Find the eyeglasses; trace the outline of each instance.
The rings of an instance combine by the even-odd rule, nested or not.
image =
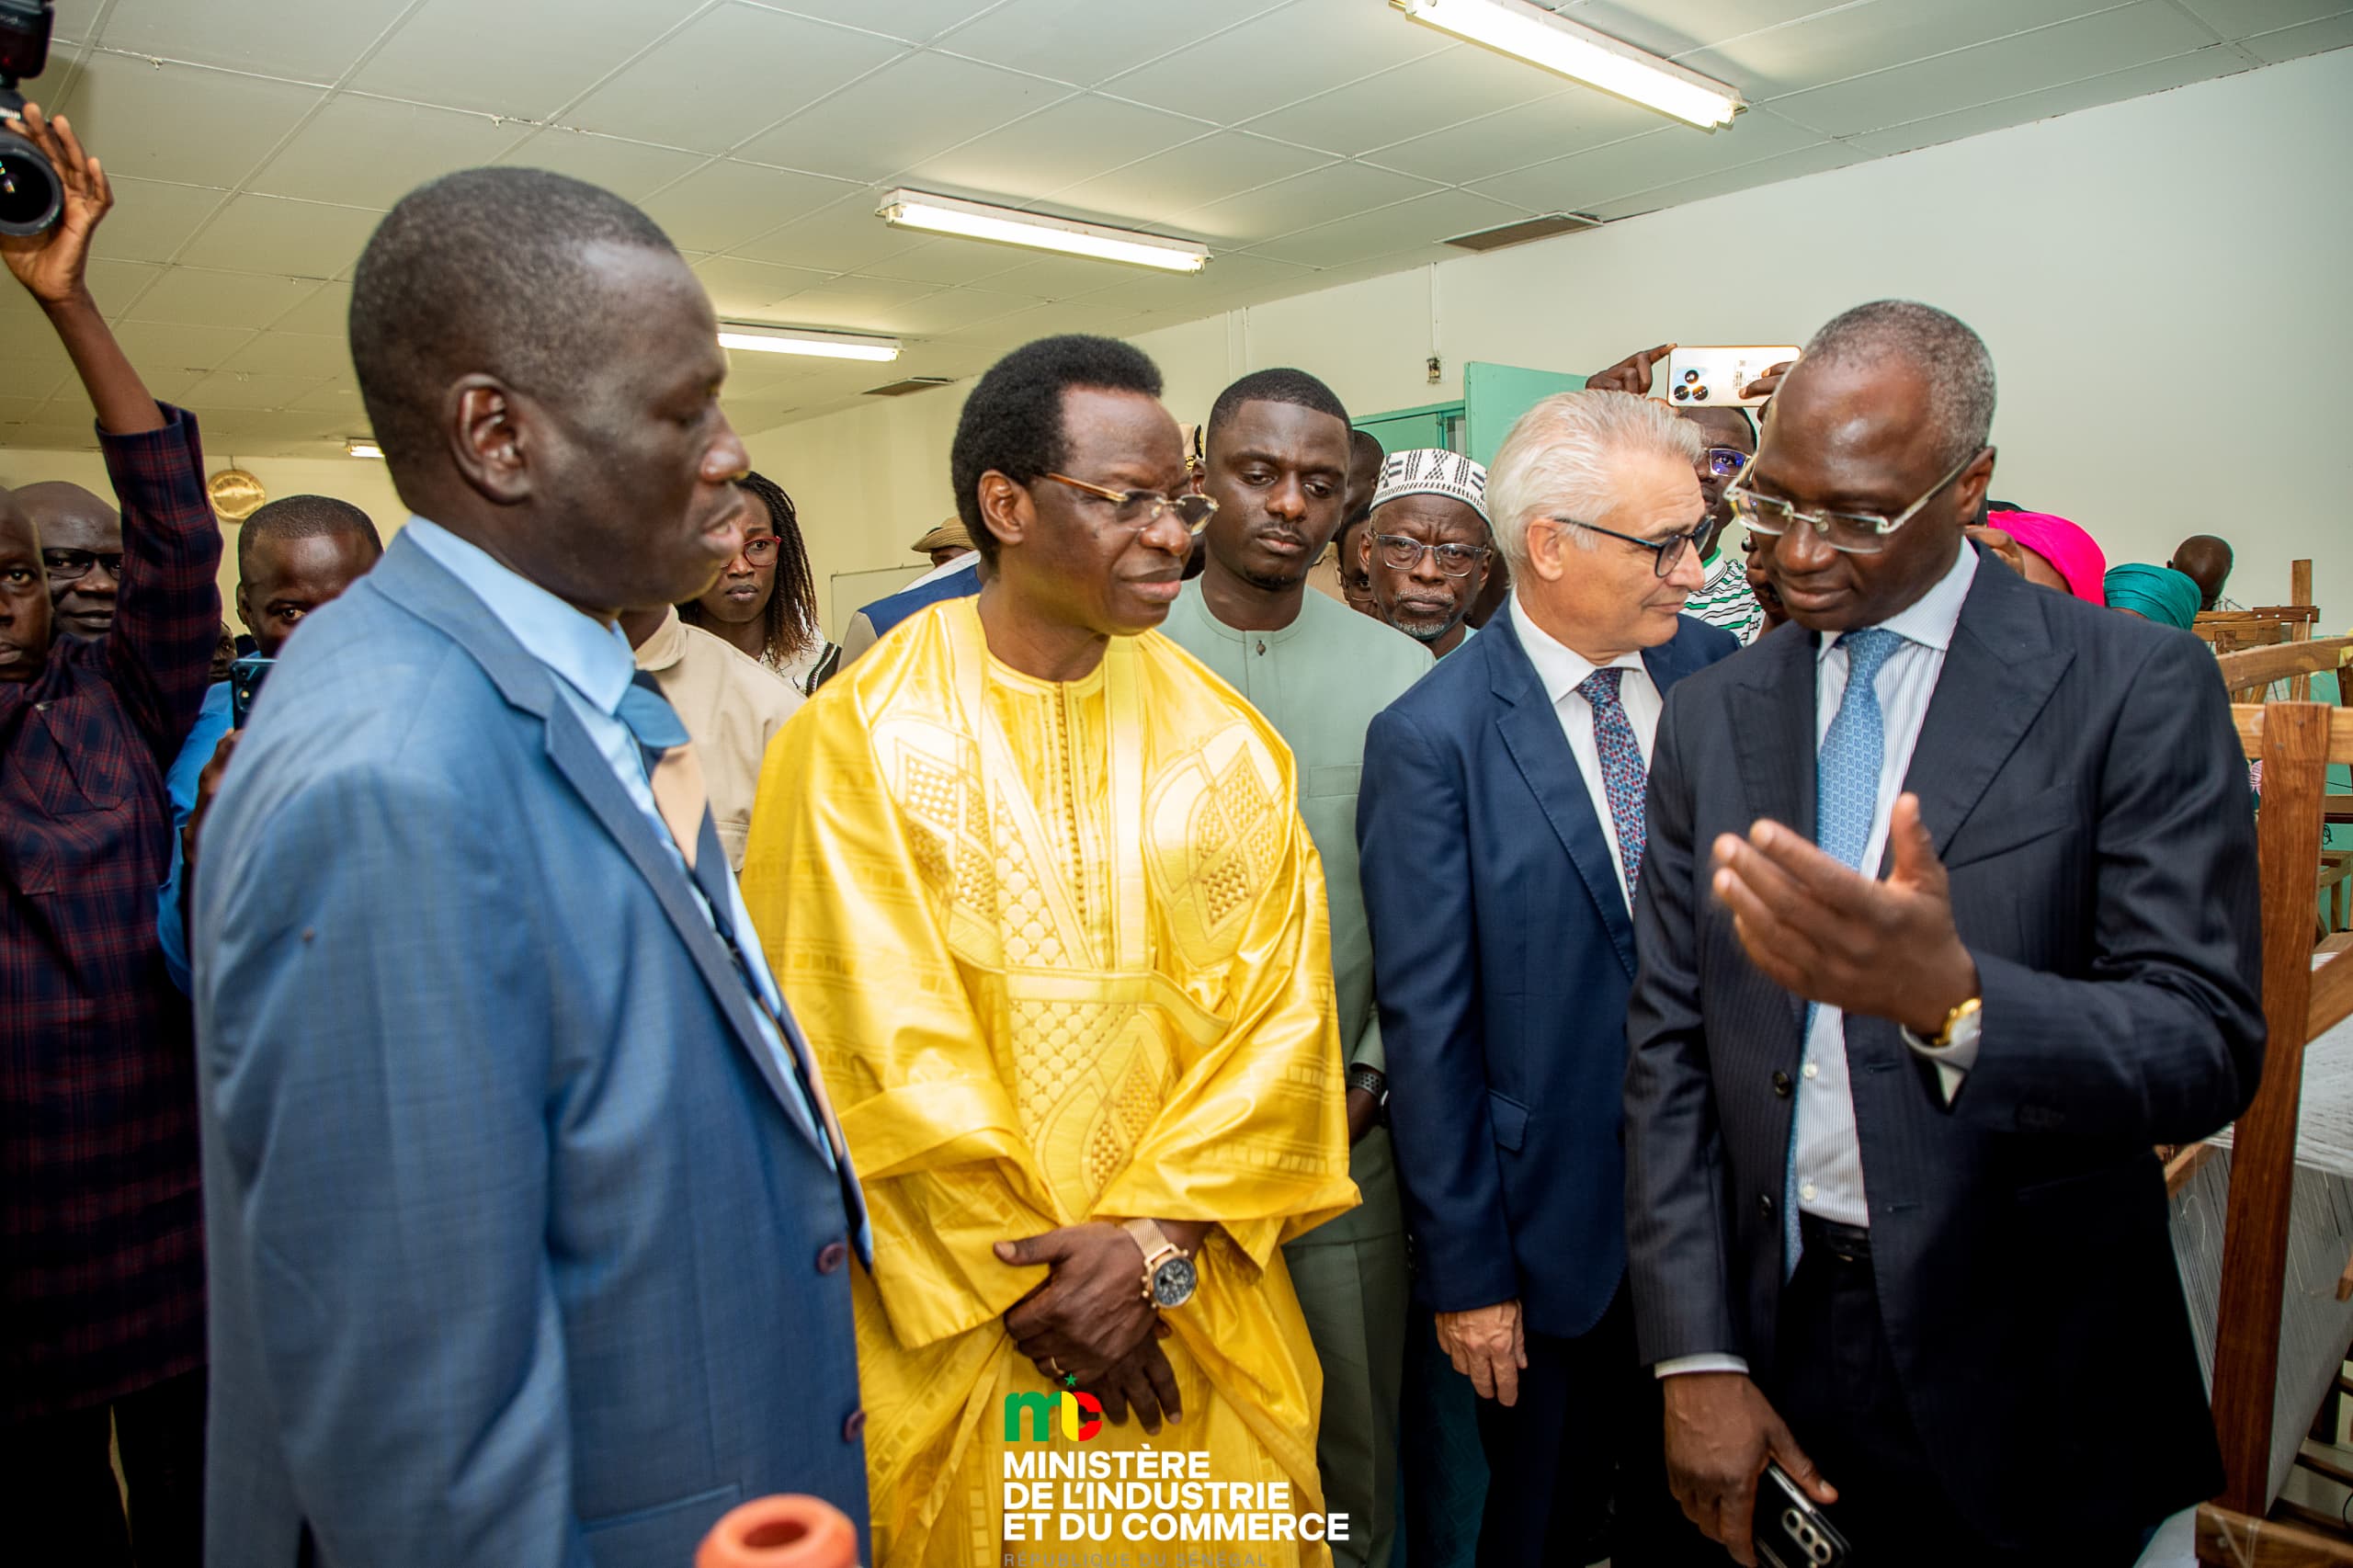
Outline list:
[[[1750,455],[1736,449],[1717,446],[1707,448],[1704,455],[1711,476],[1721,479],[1729,479],[1738,474],[1750,460]]]
[[[1114,508],[1114,518],[1120,525],[1139,533],[1154,524],[1164,515],[1175,514],[1189,533],[1198,534],[1217,510],[1218,503],[1207,495],[1190,493],[1171,497],[1150,490],[1124,491],[1107,487],[1049,471],[1040,476],[1109,503]]]
[[[1543,519],[1559,525],[1584,528],[1651,551],[1654,555],[1654,567],[1656,577],[1665,578],[1676,569],[1687,549],[1696,549],[1702,554],[1716,530],[1713,519],[1704,519],[1691,530],[1655,540],[1645,539],[1567,517],[1553,516]]]
[[[1427,544],[1404,536],[1374,535],[1383,563],[1392,570],[1409,573],[1417,569],[1425,554],[1435,556],[1439,572],[1448,577],[1466,577],[1493,552],[1488,547],[1453,543]]]
[[[740,552],[746,561],[755,565],[771,564],[778,557],[780,542],[779,537],[771,535],[750,539],[745,541]]]
[[[1801,511],[1785,500],[1759,495],[1746,486],[1753,470],[1725,490],[1733,514],[1753,531],[1779,537],[1799,523],[1810,527],[1833,549],[1847,553],[1878,553],[1884,549],[1883,539],[1913,518],[1938,494],[1993,448],[1984,447],[1970,454],[1903,511],[1892,518],[1875,514]]]
[[[110,576],[120,579],[124,553],[119,551],[99,552],[61,548],[42,550],[43,564],[48,577],[54,582],[74,582],[85,577],[94,565],[102,565]]]

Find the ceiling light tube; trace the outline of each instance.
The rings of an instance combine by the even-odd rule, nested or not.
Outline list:
[[[1199,272],[1211,258],[1205,244],[900,188],[886,194],[877,214],[895,226],[1179,272]]]
[[[1523,0],[1391,0],[1391,6],[1413,20],[1710,130],[1730,121],[1746,104],[1736,90]]]
[[[898,338],[781,327],[742,322],[721,322],[718,336],[722,346],[732,350],[797,355],[888,363],[899,358],[903,346]]]
[[[346,443],[347,456],[356,459],[382,460],[383,453],[380,445],[371,438],[348,438]]]

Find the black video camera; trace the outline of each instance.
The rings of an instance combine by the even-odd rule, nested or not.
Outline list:
[[[57,223],[63,210],[63,187],[56,171],[40,149],[25,138],[0,130],[0,234],[21,236],[41,233]],[[53,0],[0,0],[0,113],[21,114],[25,99],[15,90],[19,79],[40,75],[45,68],[53,17]]]

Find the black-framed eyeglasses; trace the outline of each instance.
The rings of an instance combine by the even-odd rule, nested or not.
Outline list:
[[[1565,517],[1552,516],[1544,519],[1563,526],[1584,528],[1651,551],[1654,554],[1654,575],[1663,578],[1668,576],[1678,565],[1686,550],[1690,549],[1703,554],[1717,528],[1712,519],[1704,518],[1691,530],[1654,540],[1642,538]]]
[[[42,561],[47,576],[54,582],[74,582],[86,576],[93,565],[103,565],[108,574],[119,580],[125,554],[121,551],[92,551],[74,549],[59,548],[42,550]]]
[[[1451,543],[1427,544],[1407,537],[1378,534],[1373,538],[1383,563],[1392,570],[1409,573],[1417,569],[1425,554],[1435,556],[1439,572],[1448,577],[1466,577],[1492,553],[1489,547]]]
[[[1750,455],[1736,449],[1720,446],[1707,448],[1703,455],[1711,477],[1728,480],[1737,475],[1750,460]]]
[[[1983,447],[1968,455],[1896,517],[1834,511],[1804,512],[1785,499],[1759,495],[1748,485],[1755,471],[1751,469],[1724,491],[1734,515],[1754,532],[1779,537],[1799,524],[1811,527],[1830,548],[1847,553],[1876,553],[1884,550],[1884,539],[1915,517],[1932,499],[1994,448]]]
[[[1050,471],[1040,476],[1111,504],[1117,523],[1138,533],[1153,525],[1161,516],[1174,514],[1190,533],[1198,534],[1219,507],[1216,500],[1204,494],[1190,493],[1171,496],[1145,490],[1126,491],[1110,488]]]

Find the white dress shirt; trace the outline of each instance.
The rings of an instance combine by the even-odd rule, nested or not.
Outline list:
[[[1883,755],[1872,823],[1861,866],[1876,878],[1889,835],[1893,806],[1900,793],[1965,599],[1979,565],[1976,551],[1964,543],[1952,568],[1915,603],[1880,625],[1905,639],[1882,665],[1873,684],[1882,713]],[[1869,1220],[1845,1040],[1843,1009],[1825,1005],[1815,1006],[1804,1043],[1795,1118],[1797,1193],[1800,1210],[1836,1222],[1867,1228]],[[1835,636],[1824,635],[1817,653],[1817,756],[1845,696],[1849,658]],[[1710,1353],[1662,1360],[1655,1369],[1659,1377],[1692,1372],[1748,1370],[1743,1358]],[[1971,1063],[1958,1053],[1930,1051],[1905,1031],[1906,1044],[1936,1061],[1948,1099]]]
[[[1600,767],[1592,705],[1575,689],[1598,667],[1618,667],[1627,672],[1620,677],[1620,699],[1635,737],[1645,772],[1652,759],[1655,732],[1663,708],[1663,699],[1638,652],[1622,654],[1605,666],[1597,666],[1538,627],[1515,591],[1509,604],[1515,631],[1536,671],[1574,757],[1604,839],[1608,846],[1620,892],[1631,911],[1629,880]]]

